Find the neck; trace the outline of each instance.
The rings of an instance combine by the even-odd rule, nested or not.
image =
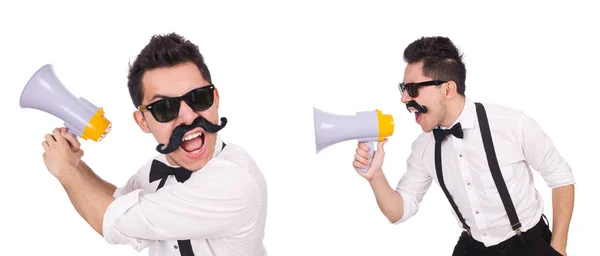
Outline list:
[[[463,110],[465,103],[466,100],[464,96],[459,96],[446,103],[446,112],[444,116],[444,118],[441,124],[439,124],[443,127],[451,127],[451,126],[458,118]]]

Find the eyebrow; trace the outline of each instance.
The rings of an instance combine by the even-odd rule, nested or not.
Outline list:
[[[169,96],[159,94],[156,94],[149,100],[152,101],[155,99],[160,98],[168,98]]]

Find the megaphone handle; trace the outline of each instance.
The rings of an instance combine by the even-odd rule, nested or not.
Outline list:
[[[365,168],[358,168],[360,172],[366,173],[368,170],[368,169],[370,166],[374,153],[374,145],[376,140],[373,140],[373,138],[371,138],[367,139],[359,140],[359,142],[363,142],[364,143],[369,147],[369,151],[368,152],[370,156],[369,162]]]

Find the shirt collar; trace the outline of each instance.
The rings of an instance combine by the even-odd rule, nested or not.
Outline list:
[[[223,143],[221,138],[218,133],[217,134],[214,147],[213,158],[216,158],[222,150],[223,148]]]
[[[460,115],[450,127],[441,127],[439,128],[445,129],[449,129],[457,123],[460,122],[461,124],[462,129],[470,129],[474,127],[475,120],[476,114],[474,102],[472,101],[468,98],[465,98],[465,103]]]

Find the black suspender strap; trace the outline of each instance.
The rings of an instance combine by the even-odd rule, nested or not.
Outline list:
[[[180,254],[183,256],[194,256],[194,253],[191,245],[191,241],[189,240],[179,240],[176,242],[178,242]]]
[[[452,197],[446,187],[444,181],[442,171],[441,147],[441,145],[443,140],[436,140],[435,145],[435,165],[436,171],[440,186],[449,201],[457,216],[461,222],[465,230],[470,234],[470,227],[466,223]]]
[[[495,184],[498,190],[501,199],[508,216],[510,222],[513,230],[517,232],[520,235],[521,224],[519,220],[508,190],[501,173],[495,152],[488,120],[487,117],[484,106],[480,103],[475,103],[481,133],[489,167]]]

